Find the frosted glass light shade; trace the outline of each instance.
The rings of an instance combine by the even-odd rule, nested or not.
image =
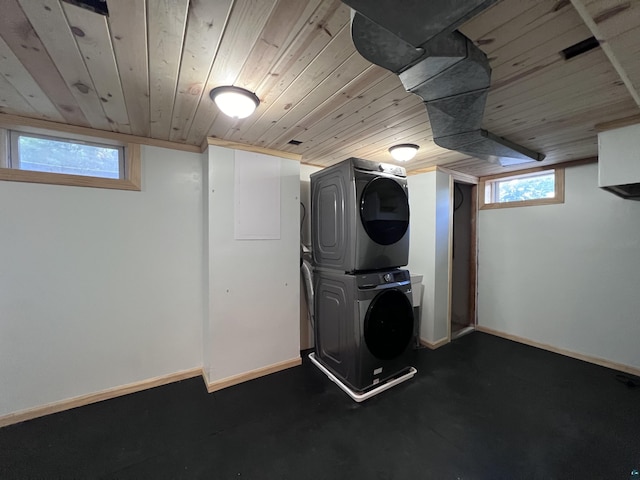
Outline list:
[[[257,96],[253,93],[243,88],[232,86],[221,86],[211,90],[210,95],[211,99],[215,102],[219,109],[226,115],[234,118],[241,119],[248,117],[255,111],[260,102]]]
[[[389,148],[389,152],[396,161],[408,161],[412,159],[416,154],[420,146],[413,144],[399,144]]]

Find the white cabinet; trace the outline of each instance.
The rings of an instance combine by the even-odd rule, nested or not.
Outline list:
[[[640,124],[598,133],[599,153],[599,187],[607,187],[640,183]]]

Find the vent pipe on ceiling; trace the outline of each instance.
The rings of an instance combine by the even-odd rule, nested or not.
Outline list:
[[[455,28],[495,2],[497,0],[407,0],[399,3],[394,0],[344,0],[352,9],[351,27],[354,44],[364,58],[398,75],[406,90],[422,97],[428,113],[435,143],[439,146],[503,165],[509,165],[543,160],[545,156],[493,134],[481,128],[482,120],[490,83],[491,70],[486,55]]]

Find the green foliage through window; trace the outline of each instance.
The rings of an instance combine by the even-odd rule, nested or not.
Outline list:
[[[495,182],[495,201],[499,203],[508,202],[513,202],[547,198],[553,198],[555,195],[555,173],[545,173],[533,176],[527,176],[505,180],[500,180]]]
[[[27,135],[19,133],[13,144],[18,150],[19,169],[25,170],[78,175],[117,179],[121,178],[122,148],[99,145],[95,145],[65,141],[44,137]]]

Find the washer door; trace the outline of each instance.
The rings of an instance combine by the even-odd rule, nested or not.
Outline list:
[[[381,291],[370,303],[364,321],[364,338],[369,351],[377,358],[383,360],[390,360],[396,358],[404,352],[413,335],[414,317],[411,303],[405,294],[398,289],[392,288]]]
[[[365,186],[362,193],[360,204],[360,217],[365,230],[373,241],[381,245],[391,245],[403,238],[409,226],[409,208],[408,199],[404,189],[394,180],[384,177],[376,177]]]

